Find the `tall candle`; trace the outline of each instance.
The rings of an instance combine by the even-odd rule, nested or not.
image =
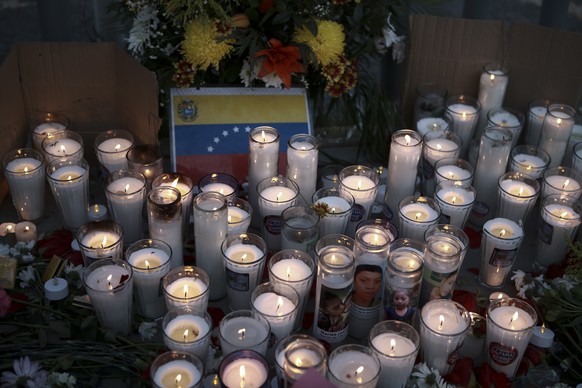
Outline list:
[[[38,152],[31,149],[19,149],[9,152],[2,158],[2,166],[4,170],[4,174],[9,186],[13,202],[19,216],[23,220],[34,221],[39,219],[43,216],[45,199],[44,197],[45,181],[45,177],[43,165],[43,156]]]
[[[548,108],[544,121],[538,146],[550,155],[551,159],[549,167],[555,167],[560,166],[570,137],[573,129],[575,112],[574,108],[564,104],[550,104]]]
[[[248,198],[252,208],[259,209],[259,193],[257,190],[257,184],[263,180],[277,175],[278,171],[279,147],[279,134],[277,130],[271,127],[262,126],[253,129],[249,135],[249,181]],[[255,228],[259,228],[261,224],[261,217],[258,211],[254,213],[252,224]]]
[[[507,277],[511,270],[524,236],[523,228],[511,220],[504,218],[495,218],[485,223],[483,233],[482,260],[480,274],[480,281],[485,285],[489,287],[502,287],[506,281]]]
[[[452,119],[452,127],[454,132],[460,137],[462,141],[461,155],[463,158],[467,154],[478,120],[481,109],[481,104],[474,97],[461,95],[459,96],[453,96],[446,100],[446,110]]]
[[[440,222],[457,226],[463,229],[476,198],[476,190],[471,186],[465,186],[462,182],[444,181],[437,185],[434,197],[441,210],[441,215]]]
[[[143,237],[143,211],[145,200],[146,179],[141,173],[130,170],[118,170],[113,172],[108,176],[107,181],[106,195],[109,203],[109,207],[113,215],[113,219],[123,227],[124,231],[124,238],[127,243],[133,243]]]
[[[422,308],[421,315],[420,337],[422,357],[429,367],[435,368],[443,375],[449,373],[457,359],[457,353],[464,341],[465,333],[468,329],[470,325],[470,317],[468,311],[461,305],[453,301],[440,299],[430,301]]]
[[[244,234],[230,235],[224,241],[221,247],[226,278],[226,289],[229,307],[233,310],[250,309],[250,296],[252,291],[259,283],[262,275],[267,252],[267,247],[265,241],[259,236],[252,234],[242,233]]]
[[[318,151],[318,142],[316,138],[307,134],[297,134],[290,137],[288,141],[287,156],[287,169],[286,176],[296,182],[303,199],[307,205],[311,204],[311,199],[316,189],[317,177]]]
[[[166,242],[172,248],[171,263],[171,268],[176,268],[183,265],[183,247],[182,224],[181,195],[178,189],[171,187],[155,187],[147,195],[147,209],[149,230],[150,238]]]
[[[537,319],[537,315],[534,309],[525,302],[517,299],[510,298],[496,301],[491,303],[488,309],[487,316],[487,337],[486,335],[487,356],[490,366],[497,371],[504,373],[510,378],[514,376],[522,358],[531,337],[532,329]]]
[[[131,268],[127,263],[116,259],[101,259],[88,266],[83,273],[83,283],[91,299],[91,303],[99,321],[100,325],[115,332],[119,331],[125,334],[129,334],[131,330],[132,315],[133,275]]]
[[[547,108],[549,104],[549,100],[534,100],[529,106],[528,114],[527,119],[527,124],[525,134],[525,144],[532,145],[538,145],[544,120],[547,113]]]
[[[284,284],[267,282],[259,285],[254,289],[251,295],[251,303],[252,309],[262,315],[270,323],[271,333],[275,336],[275,340],[278,341],[288,336],[292,330],[297,316],[299,301],[299,295],[291,286]]]
[[[259,193],[259,204],[258,206],[262,221],[261,225],[262,235],[266,242],[269,249],[275,251],[281,249],[281,234],[282,220],[281,215],[283,211],[289,207],[293,206],[297,203],[299,194],[299,189],[295,182],[288,178],[278,177],[271,177],[262,181],[256,186]]]
[[[434,183],[434,165],[439,160],[447,158],[455,158],[459,157],[461,144],[461,141],[459,137],[453,133],[447,133],[447,134],[437,136],[430,134],[424,136],[423,141],[423,152],[422,177],[423,187],[422,185],[423,194],[429,196],[433,196],[435,184]]]
[[[422,137],[417,133],[410,130],[399,130],[394,133],[391,138],[390,149],[388,164],[388,172],[386,184],[386,191],[384,199],[388,220],[392,220],[397,215],[398,204],[404,197],[413,195],[416,182],[416,172],[422,151]]]
[[[164,173],[158,175],[152,182],[152,188],[161,187],[174,187],[180,191],[180,199],[182,211],[182,237],[185,241],[191,238],[189,228],[192,216],[192,208],[194,193],[192,180],[186,175],[178,173]]]
[[[87,210],[88,206],[89,174],[89,168],[88,164],[85,160],[76,158],[64,158],[50,163],[47,167],[47,171],[48,181],[60,211],[63,220],[64,226],[70,229],[75,229],[87,222],[88,218]]]
[[[540,190],[540,186],[537,180],[527,176],[510,172],[503,175],[499,178],[498,185],[499,203],[497,215],[499,217],[506,218],[516,222],[521,221],[525,223],[526,219],[537,200]]]
[[[134,274],[134,293],[138,312],[143,316],[149,318],[157,318],[163,316],[166,311],[165,302],[160,292],[160,286],[162,279],[170,270],[170,261],[171,249],[167,244],[161,241],[149,240],[139,240],[128,247],[126,254],[127,260],[132,267]]]
[[[502,106],[508,83],[508,71],[502,64],[496,63],[489,63],[483,66],[483,70],[480,78],[478,98],[479,103],[482,107],[478,125],[479,129],[483,128],[486,124],[488,114],[491,109],[498,108]],[[480,137],[481,133],[478,134]]]

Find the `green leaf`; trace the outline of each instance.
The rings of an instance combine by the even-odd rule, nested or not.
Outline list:
[[[291,14],[288,12],[282,12],[275,15],[275,16],[272,20],[272,24],[284,24],[288,22],[291,18]]]
[[[359,24],[363,17],[364,12],[363,7],[364,6],[360,3],[354,8],[353,17],[354,21]]]
[[[304,25],[313,35],[313,36],[317,36],[318,32],[318,29],[317,24],[315,20],[307,20]]]

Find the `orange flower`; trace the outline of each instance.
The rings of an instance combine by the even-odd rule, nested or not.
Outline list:
[[[275,72],[287,88],[290,88],[292,74],[296,72],[304,72],[303,66],[300,62],[301,57],[299,48],[295,46],[288,46],[284,47],[280,41],[276,39],[269,39],[269,49],[262,50],[256,53],[254,57],[265,57],[263,61],[262,67],[258,75],[259,77],[263,77],[272,73]]]

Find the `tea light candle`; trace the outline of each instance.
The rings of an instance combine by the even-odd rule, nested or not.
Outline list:
[[[524,302],[511,299],[503,301],[494,302],[489,306],[487,317],[487,333],[486,337],[489,363],[494,370],[504,373],[511,378],[514,376],[529,342],[532,334],[532,329],[537,319],[535,311]]]
[[[100,162],[109,172],[112,172],[128,168],[128,162],[126,156],[128,150],[133,146],[133,142],[129,139],[117,137],[118,138],[109,138],[97,145],[97,151]]]
[[[483,284],[489,287],[499,287],[503,286],[506,279],[511,270],[524,236],[523,229],[516,223],[508,219],[502,218],[496,218],[488,221],[484,224],[483,235],[482,260],[480,274],[480,279]]]
[[[103,220],[107,218],[107,213],[108,213],[107,209],[104,205],[95,203],[89,206],[88,212],[88,216],[90,221],[98,221]]]
[[[156,369],[153,379],[155,384],[160,387],[190,387],[197,383],[202,377],[202,371],[197,368],[194,364],[186,360],[178,359],[167,362]]]
[[[44,293],[46,299],[54,301],[61,300],[65,299],[69,295],[68,284],[66,280],[62,278],[53,278],[48,280],[44,284]]]
[[[468,329],[470,324],[470,318],[466,309],[458,303],[449,300],[439,299],[429,301],[422,309],[421,312],[421,324],[420,331],[421,351],[424,361],[431,367],[438,369],[441,374],[446,374],[451,370],[456,359],[456,353],[460,348],[464,340],[465,333]]]
[[[540,348],[550,348],[553,344],[554,336],[555,336],[553,331],[544,325],[540,326],[535,326],[532,331],[532,336],[530,340],[530,343]]]
[[[0,224],[0,236],[4,237],[15,232],[15,223],[7,222]]]
[[[17,242],[24,242],[35,241],[37,238],[37,232],[36,225],[31,222],[24,221],[15,225],[15,236]]]

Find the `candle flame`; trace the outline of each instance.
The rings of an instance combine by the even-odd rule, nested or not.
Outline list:
[[[336,261],[336,257],[335,254],[332,254],[331,260],[329,260],[333,263],[337,262]]]
[[[128,185],[127,183],[124,189],[125,193],[127,193],[129,189],[130,185],[129,187],[129,183]]]
[[[145,263],[146,269],[150,270],[148,269],[150,269],[150,265],[148,260],[145,260]]]
[[[454,173],[451,171],[449,171],[448,174],[450,179],[454,178]]]
[[[28,172],[28,168],[26,165],[24,168],[24,172],[27,173]]]
[[[175,383],[176,381],[176,385],[178,385],[182,378],[182,376],[183,375],[179,374],[176,376]]]
[[[99,213],[100,209],[99,210],[99,206],[100,205],[96,204],[94,206],[94,211],[95,213]]]
[[[497,297],[498,300],[504,299],[503,298],[504,295],[501,293],[499,293]]]
[[[115,151],[119,151],[121,147],[121,144],[117,144],[115,147]]]
[[[354,376],[356,377],[356,381],[359,385],[360,384],[364,381],[363,380],[360,376],[357,376],[362,373],[364,370],[364,366],[359,366],[356,370]]]
[[[277,307],[276,309],[279,317],[280,316],[282,315],[279,311],[279,310],[282,306],[283,304],[283,300],[281,296],[279,296],[278,299],[277,303]]]
[[[102,248],[106,246],[107,242],[107,237],[106,234],[103,238],[101,245]]]
[[[247,257],[247,253],[244,253],[241,257],[241,261],[245,261]]]
[[[440,151],[442,150],[442,146],[440,144],[440,143],[436,145],[437,150]]]
[[[559,217],[561,218],[565,218],[568,214],[568,213],[569,212],[565,211],[561,213]]]
[[[546,328],[545,327],[545,323],[542,323],[542,325],[540,329],[540,332],[543,334],[544,333]]]
[[[415,219],[418,220],[422,215],[422,213],[421,212],[417,212],[415,215]]]
[[[291,270],[289,265],[287,268],[287,278],[290,279],[290,276]]]
[[[67,178],[68,181],[72,180],[72,176],[70,175],[68,175]]]
[[[245,387],[245,381],[246,373],[245,366],[243,365],[241,365],[239,369],[240,381],[240,387],[243,388]]]
[[[335,213],[336,212],[334,207],[331,208],[331,213]]]
[[[393,355],[394,353],[394,351],[396,343],[394,339],[392,338],[390,341],[391,350],[390,351],[390,355]]]
[[[66,152],[65,145],[61,144],[60,149],[61,147],[61,152],[66,155]]]
[[[444,321],[444,317],[441,313],[441,315],[439,315],[439,323],[438,330],[442,330],[443,329]]]
[[[26,227],[25,225],[24,232],[28,232],[30,229],[31,228],[27,225]]]
[[[6,231],[10,233],[11,233],[12,228],[13,230],[13,225],[9,225],[6,227]]]
[[[560,126],[560,125],[562,121],[559,117],[557,120],[558,121],[556,121],[558,126]]]
[[[232,219],[231,215],[228,215],[227,217],[227,221],[228,223],[232,223]]]
[[[188,286],[185,284],[183,288],[184,294],[184,298],[187,298],[188,294]]]
[[[183,336],[184,340],[184,342],[187,342],[187,338],[189,331],[188,329],[185,329]]]
[[[361,180],[358,180],[357,185],[357,189],[360,190],[361,190],[362,182]]]
[[[467,113],[466,112],[462,112],[462,119],[465,120],[467,115]]]
[[[174,188],[176,188],[179,181],[179,177],[178,177],[172,182],[171,186]]]
[[[509,323],[510,323],[510,326],[516,319],[517,321],[518,315],[518,311],[516,310],[512,316]]]
[[[493,81],[494,81],[495,77],[495,75],[494,74],[490,74],[490,80]]]
[[[453,205],[455,204],[456,200],[456,196],[453,196],[451,201]]]
[[[570,180],[568,179],[566,179],[563,185],[562,189],[565,189],[569,184]]]
[[[504,229],[502,229],[499,234],[499,237],[502,237],[506,234],[506,230]]]
[[[266,140],[264,129],[262,132],[261,130],[262,141],[265,142]]]
[[[217,386],[219,385],[219,380],[218,375],[215,374],[212,381],[212,385]]]
[[[111,283],[112,275],[111,273],[107,278],[108,284],[108,289],[111,290],[113,288]]]
[[[534,167],[531,165],[527,165],[526,168],[528,170],[530,170]]]
[[[302,360],[300,360],[302,359],[298,357],[295,361],[296,362],[294,362],[297,367],[301,367],[303,364]]]
[[[282,192],[279,192],[276,197],[277,203],[279,201],[281,196],[282,196]]]
[[[224,195],[224,189],[222,188],[220,188],[219,191],[220,194]]]
[[[239,338],[241,340],[243,340],[244,339],[246,334],[246,329],[244,328],[242,328],[238,330]]]
[[[405,135],[405,139],[406,145],[409,145],[411,140],[411,137],[409,135]]]
[[[518,194],[518,196],[522,196],[523,192],[523,186],[520,186]]]

